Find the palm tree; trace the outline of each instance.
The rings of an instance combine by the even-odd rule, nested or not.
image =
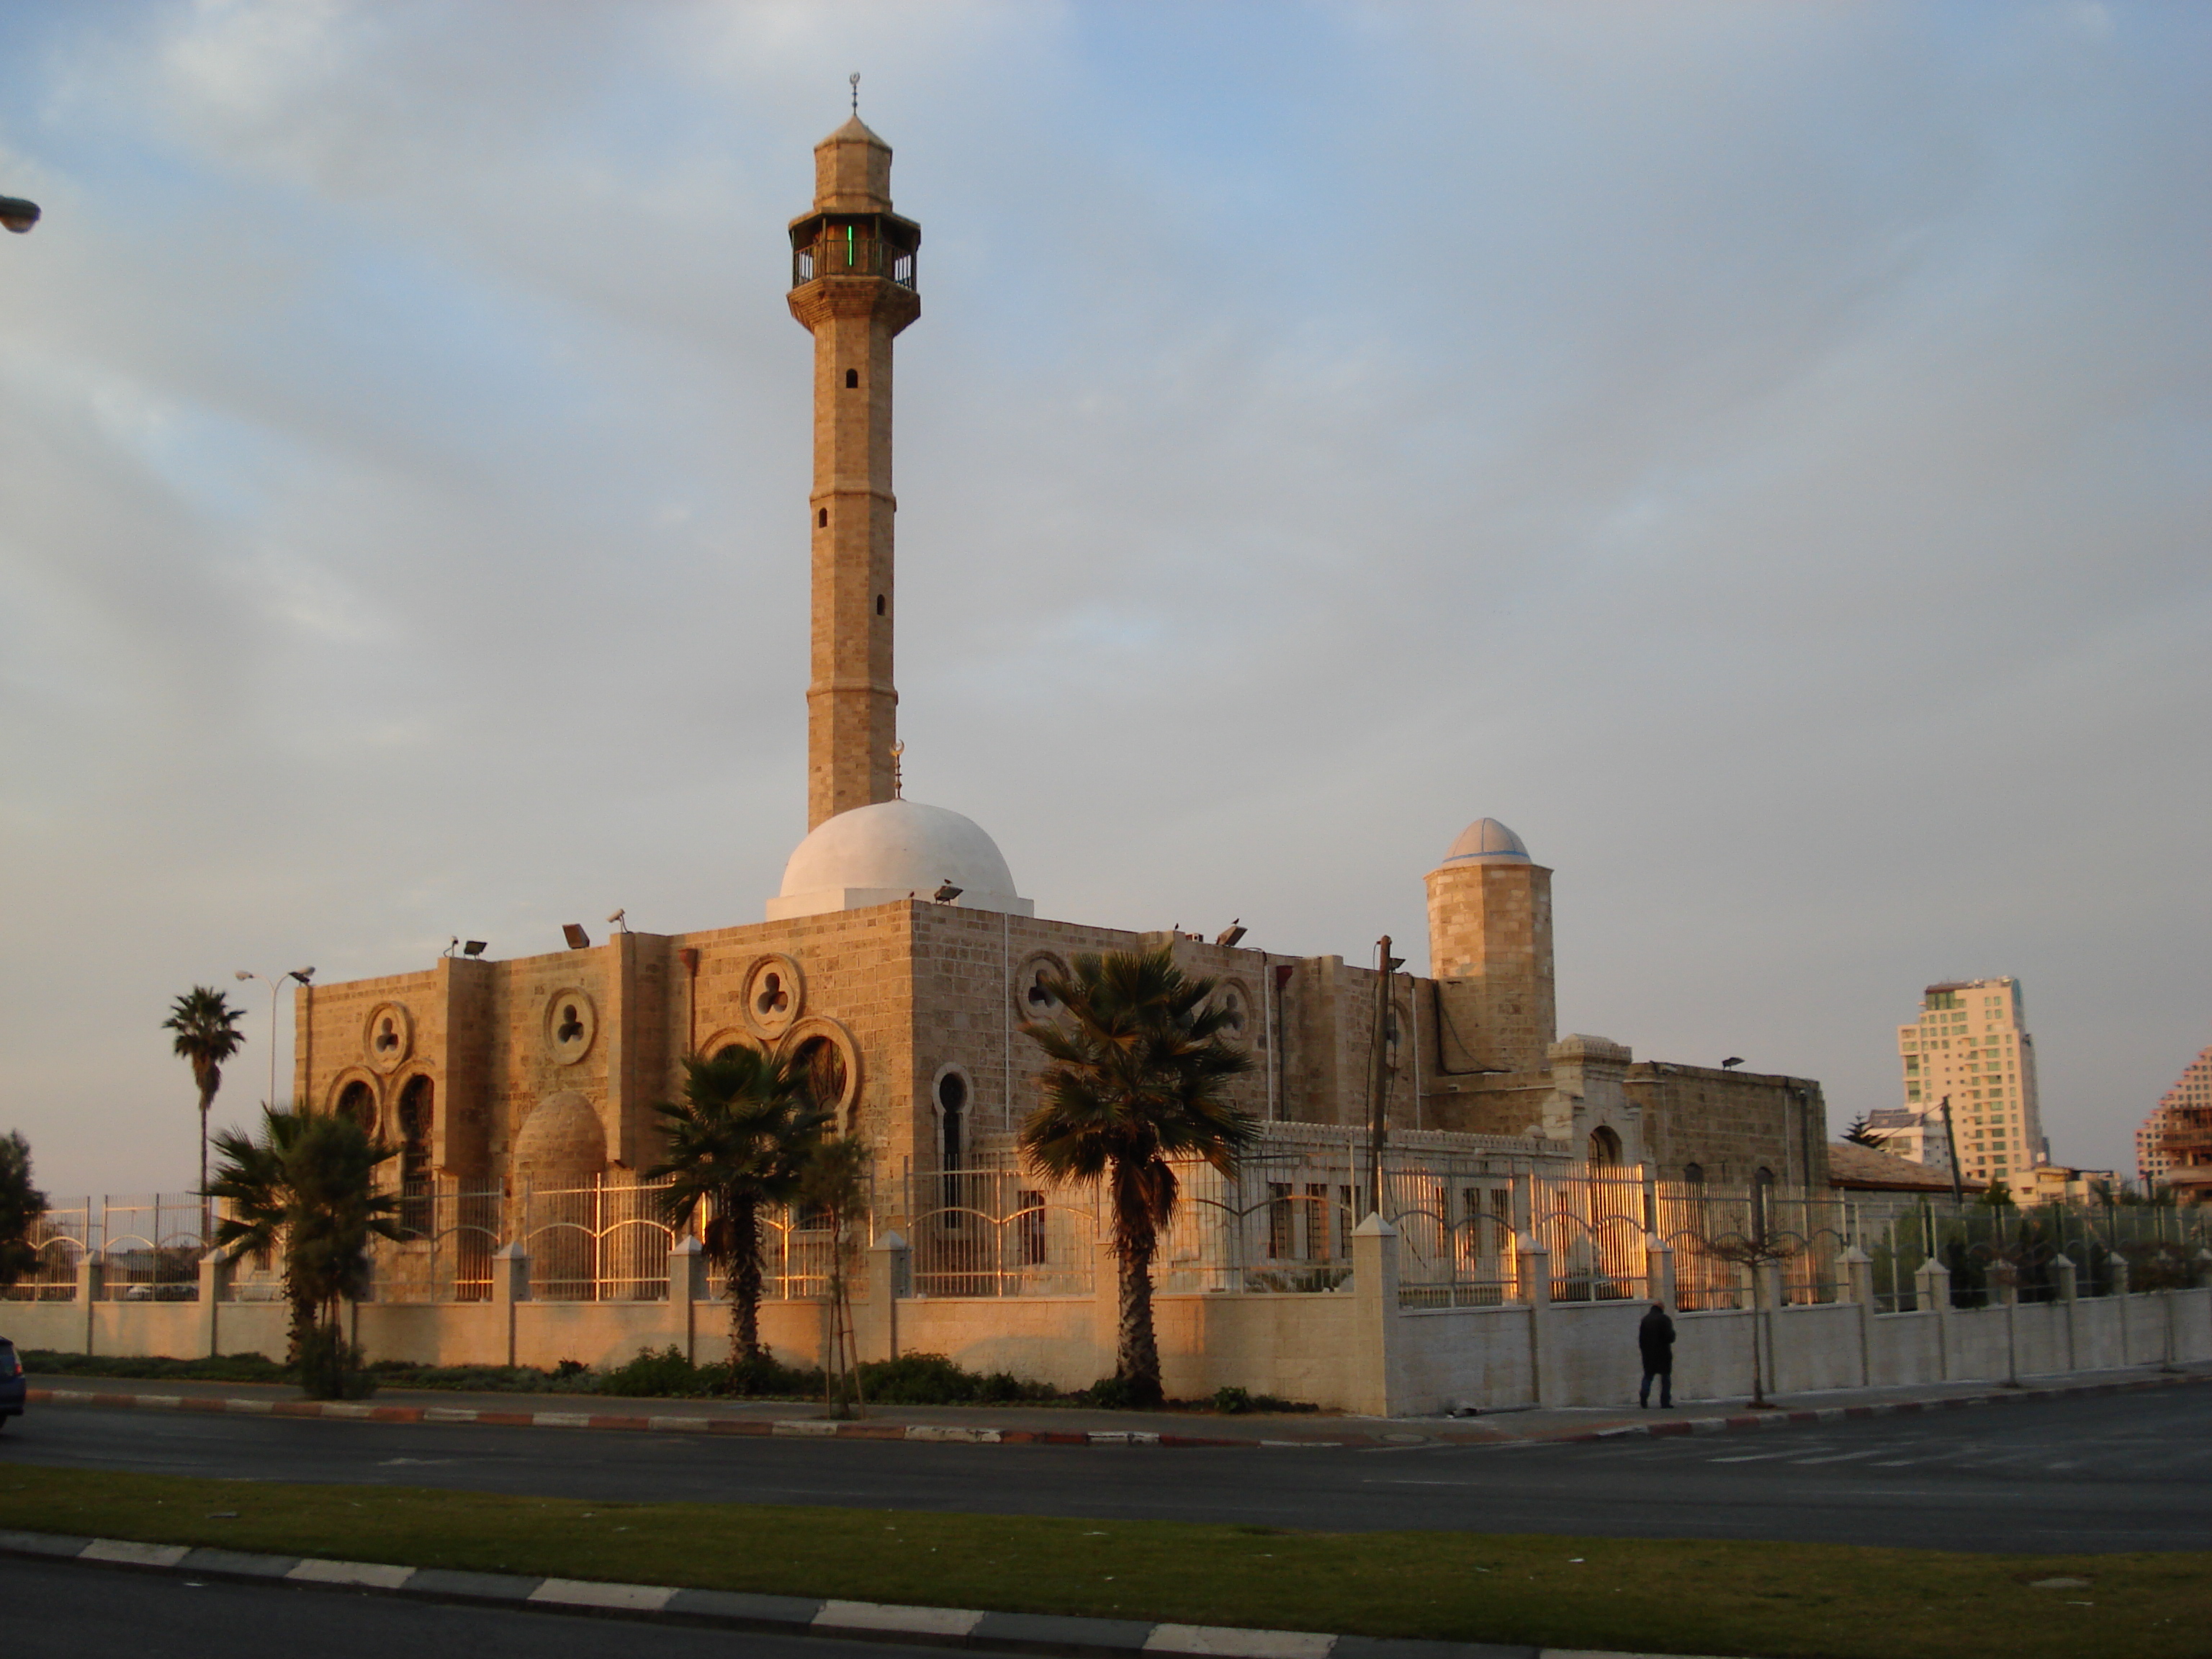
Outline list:
[[[365,1289],[364,1252],[372,1236],[399,1240],[396,1197],[375,1190],[375,1167],[396,1155],[348,1115],[280,1111],[265,1107],[258,1138],[234,1130],[221,1132],[213,1141],[222,1162],[209,1192],[230,1206],[216,1235],[218,1246],[239,1246],[264,1268],[281,1253],[291,1319],[287,1364],[301,1367],[319,1330],[335,1333],[340,1302]]]
[[[46,1194],[33,1186],[30,1148],[19,1131],[0,1137],[0,1288],[4,1288],[36,1267],[39,1255],[31,1237],[48,1207]]]
[[[202,1238],[206,1237],[205,1197],[208,1186],[208,1117],[210,1105],[221,1085],[221,1066],[231,1059],[246,1040],[246,1035],[234,1028],[246,1011],[230,1006],[223,992],[196,984],[190,992],[177,998],[162,1028],[174,1033],[173,1050],[189,1062],[198,1093],[200,1127],[199,1158],[199,1189],[203,1196]]]
[[[774,1058],[738,1045],[710,1059],[686,1058],[684,1101],[656,1105],[670,1135],[665,1158],[645,1176],[649,1182],[673,1177],[659,1200],[664,1215],[677,1227],[691,1227],[704,1211],[707,1218],[699,1233],[708,1261],[724,1267],[732,1311],[731,1352],[733,1369],[759,1357],[758,1314],[763,1278],[757,1214],[762,1206],[787,1203],[796,1195],[809,1158],[831,1119],[831,1112],[815,1101],[804,1062]]]
[[[1224,1085],[1255,1066],[1249,1055],[1219,1039],[1232,1014],[1206,1006],[1216,981],[1186,977],[1165,949],[1079,956],[1072,976],[1044,978],[1042,987],[1060,1004],[1065,1020],[1024,1022],[1020,1030],[1048,1058],[1040,1082],[1042,1099],[1021,1127],[1019,1144],[1030,1167],[1052,1182],[1106,1180],[1120,1278],[1116,1376],[1133,1404],[1158,1405],[1164,1395],[1152,1316],[1151,1266],[1160,1231],[1172,1217],[1179,1188],[1170,1159],[1198,1158],[1229,1176],[1260,1133],[1255,1119],[1228,1103]]]

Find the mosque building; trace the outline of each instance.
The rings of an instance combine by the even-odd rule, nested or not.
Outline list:
[[[549,954],[506,960],[449,956],[419,971],[307,988],[296,1006],[295,1099],[356,1115],[400,1149],[404,1179],[446,1178],[475,1187],[564,1186],[649,1169],[662,1145],[653,1106],[679,1096],[684,1058],[742,1044],[802,1060],[842,1129],[866,1138],[882,1169],[930,1172],[1006,1154],[1022,1116],[1036,1101],[1040,1056],[1018,1029],[1054,1007],[1045,985],[1080,952],[1169,945],[1187,972],[1216,978],[1231,1036],[1260,1062],[1233,1090],[1278,1147],[1361,1142],[1379,1079],[1393,1139],[1531,1170],[1593,1164],[1645,1166],[1666,1180],[1825,1188],[1828,1152],[1820,1089],[1808,1079],[1635,1060],[1626,1046],[1556,1030],[1551,872],[1505,825],[1485,817],[1466,828],[1426,877],[1431,975],[1394,975],[1385,1000],[1375,969],[1333,956],[1292,957],[1185,933],[1143,933],[1040,916],[985,830],[957,811],[901,798],[897,771],[892,439],[894,341],[919,315],[919,225],[892,210],[890,148],[855,116],[817,146],[813,207],[793,222],[791,310],[815,342],[807,834],[758,921],[672,935],[622,931]]]

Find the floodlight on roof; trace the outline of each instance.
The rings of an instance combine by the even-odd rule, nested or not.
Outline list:
[[[1246,935],[1248,930],[1241,925],[1241,918],[1233,919],[1231,925],[1215,939],[1215,945],[1225,947],[1236,947]]]
[[[568,948],[580,950],[590,948],[591,941],[588,935],[580,925],[573,923],[563,925],[563,934]]]
[[[966,890],[956,884],[948,878],[941,883],[935,891],[933,896],[939,903],[950,903],[957,899]]]
[[[472,939],[463,942],[463,953],[465,957],[471,959],[480,957],[487,947],[487,942],[480,939]]]

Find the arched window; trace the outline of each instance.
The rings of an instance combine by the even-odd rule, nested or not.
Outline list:
[[[419,1074],[410,1079],[403,1089],[397,1110],[401,1140],[400,1176],[402,1194],[401,1224],[405,1231],[425,1235],[431,1230],[431,1167],[434,1087],[431,1078]]]
[[[811,1036],[801,1044],[795,1057],[806,1080],[809,1095],[819,1109],[835,1113],[842,1100],[847,1089],[848,1075],[844,1059],[836,1044],[825,1036]]]
[[[957,1071],[948,1071],[938,1080],[935,1093],[940,1120],[940,1169],[943,1173],[943,1203],[947,1229],[957,1230],[963,1225],[966,1180],[962,1170],[967,1155],[966,1118],[970,1093],[966,1077]]]
[[[1622,1146],[1618,1134],[1609,1127],[1600,1125],[1590,1133],[1588,1146],[1588,1161],[1592,1167],[1609,1167],[1620,1165],[1622,1157]]]
[[[1702,1164],[1692,1162],[1684,1165],[1682,1178],[1684,1184],[1692,1187],[1701,1188],[1705,1185],[1706,1177]]]
[[[339,1094],[336,1109],[339,1115],[350,1118],[368,1133],[374,1135],[376,1129],[376,1104],[374,1091],[366,1081],[356,1079],[347,1084]]]
[[[965,1118],[969,1092],[965,1078],[958,1072],[949,1072],[938,1081],[937,1096],[942,1126],[942,1167],[950,1170],[962,1167],[965,1149]]]

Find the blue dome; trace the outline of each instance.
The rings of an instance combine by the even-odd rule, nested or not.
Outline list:
[[[1470,863],[1533,862],[1524,843],[1514,831],[1494,818],[1484,817],[1468,825],[1452,843],[1444,858],[1443,864]]]

